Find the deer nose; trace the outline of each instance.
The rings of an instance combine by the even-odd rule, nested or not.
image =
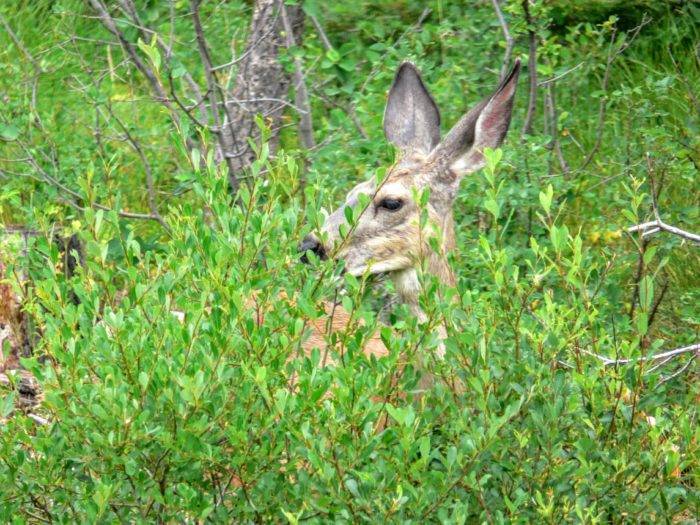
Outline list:
[[[306,254],[309,250],[321,259],[326,259],[326,252],[323,246],[317,238],[311,235],[307,235],[303,240],[299,246],[299,250],[302,254],[301,261],[305,264],[309,262]]]

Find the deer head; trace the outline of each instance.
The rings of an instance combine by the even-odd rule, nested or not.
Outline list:
[[[345,203],[327,217],[319,236],[308,235],[300,246],[301,251],[311,250],[321,257],[329,256],[344,260],[346,271],[354,275],[388,273],[395,277],[415,268],[421,259],[430,256],[434,271],[448,280],[453,279],[443,256],[454,243],[452,208],[461,178],[478,170],[484,165],[483,149],[499,147],[508,131],[520,64],[517,60],[514,67],[492,94],[477,104],[461,118],[444,139],[440,141],[440,114],[437,106],[422,80],[419,72],[413,64],[406,62],[399,67],[388,96],[383,125],[386,138],[398,149],[397,159],[381,183],[370,180],[359,184],[348,193]],[[427,205],[428,221],[441,237],[441,253],[437,254],[428,247],[429,232],[420,231],[420,208],[414,197],[427,187],[430,191]],[[341,235],[341,225],[346,224],[344,207],[362,208],[356,223],[345,235]]]

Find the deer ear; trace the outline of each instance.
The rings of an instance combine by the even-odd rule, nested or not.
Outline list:
[[[384,128],[386,139],[400,149],[402,156],[413,151],[427,154],[439,143],[440,135],[440,114],[437,106],[424,84],[416,67],[409,62],[405,62],[399,67],[390,90],[384,116]]]
[[[452,180],[458,179],[467,174],[474,172],[484,166],[484,159],[483,152],[484,148],[496,148],[501,145],[507,133],[511,119],[514,96],[520,69],[520,61],[516,60],[514,67],[492,95],[475,106],[457,123],[434,152],[444,166],[448,166],[448,173],[441,175]]]

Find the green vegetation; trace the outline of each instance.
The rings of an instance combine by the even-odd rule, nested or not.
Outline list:
[[[699,342],[700,249],[664,231],[644,238],[625,229],[652,219],[651,191],[665,222],[690,231],[700,231],[700,55],[700,9],[691,2],[534,1],[527,24],[520,0],[502,5],[523,68],[509,138],[485,170],[464,180],[455,207],[457,247],[451,258],[459,283],[450,291],[425,274],[421,304],[429,320],[420,324],[400,305],[381,326],[376,308],[393,285],[345,276],[331,261],[298,264],[297,242],[322,222],[320,207],[334,208],[354,184],[379,172],[394,159],[380,127],[387,90],[402,59],[415,61],[443,112],[443,133],[498,81],[506,44],[491,2],[416,2],[302,2],[307,18],[315,16],[332,46],[331,50],[308,19],[302,44],[280,57],[291,72],[294,56],[302,60],[310,95],[316,150],[301,147],[294,109],[288,109],[275,156],[262,142],[233,206],[225,172],[186,147],[187,138],[214,144],[184,119],[178,128],[123,52],[87,7],[77,0],[10,1],[0,11],[0,171],[0,222],[42,232],[24,243],[0,239],[1,258],[38,335],[33,357],[21,361],[42,383],[46,395],[38,412],[51,423],[40,426],[18,412],[0,424],[0,520],[4,522],[401,522],[694,523],[700,513],[698,369],[692,352],[663,363],[641,358]],[[139,56],[179,85],[184,70],[204,81],[187,2],[138,2],[142,19],[163,36],[176,35],[171,63],[149,41],[139,43]],[[342,282],[342,305],[363,323],[331,339],[345,354],[336,367],[320,367],[321,352],[296,360],[310,320],[324,316],[321,300],[335,298]],[[242,53],[250,18],[249,2],[207,2],[201,17],[217,64]],[[538,98],[531,134],[522,135],[528,100],[528,29],[537,41]],[[69,279],[52,234],[78,234],[85,247],[84,265]],[[164,222],[124,218],[114,210],[150,213],[142,153],[152,172],[156,207]],[[369,360],[360,349],[377,326],[391,354]],[[434,326],[448,324],[445,361],[430,359],[438,343]],[[426,370],[439,378],[425,396],[411,396]],[[1,390],[0,422],[14,409],[15,393]],[[125,35],[137,43],[138,30],[124,22]],[[633,362],[608,366],[596,355]],[[182,324],[170,311],[184,312]]]

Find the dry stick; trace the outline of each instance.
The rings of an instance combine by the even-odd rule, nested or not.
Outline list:
[[[222,69],[226,69],[235,65],[239,63],[249,56],[253,52],[257,46],[274,32],[276,24],[278,14],[270,25],[270,28],[257,39],[239,56],[226,63],[215,66],[212,67],[212,71],[217,71]]]
[[[169,86],[171,95],[176,104],[185,114],[196,127],[214,132],[208,124],[208,120],[206,111],[206,107],[203,103],[205,97],[208,97],[208,92],[203,95],[201,99],[192,106],[188,107],[180,100],[175,89],[173,76],[171,71],[169,71],[168,76]],[[200,106],[205,107],[204,116],[204,121],[200,120],[191,113],[194,108]]]
[[[659,381],[659,384],[662,384],[676,377],[684,372],[694,361],[697,356],[697,353],[693,354],[686,364],[681,367],[675,372],[667,376],[662,377]]]
[[[333,47],[331,43],[321,25],[318,20],[315,16],[310,16],[310,18],[318,34],[318,35],[322,42],[324,47],[328,50],[332,49]]]
[[[549,147],[553,148],[556,154],[563,174],[566,175],[570,173],[570,168],[566,160],[563,155],[559,138],[558,116],[556,107],[554,87],[555,89],[555,82],[548,82],[545,94],[545,104],[550,122],[552,139],[549,145]]]
[[[35,122],[40,130],[44,131],[43,124],[39,116],[37,109],[38,84],[41,76],[45,72],[41,65],[29,51],[18,36],[12,29],[4,17],[0,13],[0,22],[14,44],[28,60],[31,64],[34,70],[34,74],[32,82],[32,90],[30,108]]]
[[[687,353],[700,351],[700,343],[696,343],[691,345],[653,355],[652,356],[626,359],[611,359],[606,357],[583,349],[582,352],[598,359],[606,366],[614,366],[642,362],[655,362]]]
[[[166,57],[166,61],[169,61],[172,56],[173,40],[173,35],[171,30],[170,42],[167,46],[158,33],[144,25],[139,17],[133,0],[118,0],[122,10],[126,15],[131,17],[134,23],[140,32],[144,41],[148,41],[148,34],[156,36],[156,43],[162,54]],[[202,96],[200,87],[194,80],[189,72],[185,71],[182,77],[184,79],[192,93],[194,100],[201,101],[196,105],[200,113],[201,119],[208,120],[208,115],[203,104],[204,97]],[[172,11],[173,3],[171,0],[170,5]],[[173,16],[171,12],[171,20]]]
[[[510,33],[509,28],[501,9],[498,0],[492,0],[492,3],[503,32],[506,41],[506,45],[503,62],[501,69],[499,80],[503,80],[509,69],[509,66],[515,41],[514,40]]]
[[[140,144],[134,136],[129,132],[128,128],[112,109],[111,102],[106,104],[108,115],[116,122],[123,132],[126,139],[138,155],[144,167],[145,176],[147,191],[147,200],[149,208],[154,219],[158,221],[167,232],[170,232],[170,228],[161,215],[158,210],[155,199],[155,192],[153,180],[153,175],[150,162],[148,160]],[[108,119],[101,108],[99,103],[95,103],[96,115],[98,122],[100,115],[108,123]],[[85,86],[78,80],[84,92]]]
[[[607,108],[607,95],[610,76],[612,65],[616,58],[626,50],[635,39],[643,27],[652,20],[645,15],[639,25],[631,31],[631,36],[627,39],[614,51],[613,47],[617,33],[617,28],[613,29],[610,40],[603,79],[601,83],[601,89],[602,93],[599,104],[596,131],[596,138],[593,147],[578,170],[582,170],[586,168],[594,158],[602,143],[602,138]]]
[[[168,225],[160,214],[155,199],[155,192],[152,169],[150,163],[137,139],[129,132],[128,128],[117,116],[113,111],[111,105],[107,104],[107,109],[110,115],[117,123],[122,130],[127,140],[138,155],[144,168],[147,192],[147,200],[151,213],[166,231],[171,231]]]
[[[222,155],[228,167],[229,173],[229,183],[232,194],[237,193],[240,182],[236,175],[236,171],[232,155],[232,142],[235,136],[232,129],[230,141],[221,125],[218,107],[217,92],[221,100],[221,104],[227,117],[229,126],[232,126],[232,118],[228,111],[226,103],[226,95],[217,82],[214,75],[212,62],[204,35],[199,12],[201,0],[191,0],[192,17],[199,53],[204,67],[212,115],[216,129],[218,130],[216,134],[221,148]]]
[[[532,133],[532,125],[536,109],[537,97],[537,36],[533,26],[533,20],[529,8],[529,0],[523,0],[522,5],[528,29],[529,43],[528,70],[529,74],[529,99],[526,117],[522,128],[521,137]]]
[[[41,167],[36,159],[30,152],[27,146],[21,142],[17,141],[28,156],[28,162],[44,180],[70,197],[60,197],[63,202],[80,211],[85,211],[86,207],[81,206],[77,201],[82,201],[86,199],[83,196],[66,186],[52,176]],[[97,203],[91,202],[90,207],[108,212],[116,211],[117,215],[123,218],[143,220],[160,220],[156,216],[149,214],[121,211],[117,211],[103,205]]]
[[[585,63],[581,61],[579,64],[552,78],[543,80],[538,82],[538,87],[543,87],[551,83],[553,83],[563,78],[580,67]]]
[[[689,82],[686,76],[680,69],[677,63],[669,46],[668,51],[675,70],[678,76],[686,88],[688,96],[693,104],[696,113],[700,114],[700,102],[697,97],[695,93],[696,88],[693,88]]]
[[[106,7],[101,0],[88,0],[92,7],[97,11],[98,17],[102,23],[118,40],[122,47],[136,67],[146,78],[149,83],[157,101],[164,105],[169,111],[174,122],[179,125],[180,120],[179,116],[166,94],[163,87],[152,69],[141,60],[133,45],[126,38],[123,32],[119,30],[114,19],[109,13]]]
[[[643,223],[628,228],[627,231],[631,233],[641,231],[643,237],[662,231],[673,234],[695,243],[700,244],[700,235],[675,227],[664,222],[660,219],[656,219],[656,220]]]
[[[672,226],[666,223],[661,219],[657,201],[658,197],[655,186],[654,175],[654,169],[653,162],[649,154],[647,154],[648,175],[651,188],[652,208],[655,220],[632,226],[626,230],[631,233],[638,231],[642,233],[642,239],[660,231],[664,231],[675,235],[698,244],[700,244],[700,235]]]
[[[31,64],[37,74],[44,72],[40,65],[25,46],[21,40],[16,34],[6,20],[5,17],[0,14],[0,22],[9,36],[12,41],[15,45],[25,56]]]

